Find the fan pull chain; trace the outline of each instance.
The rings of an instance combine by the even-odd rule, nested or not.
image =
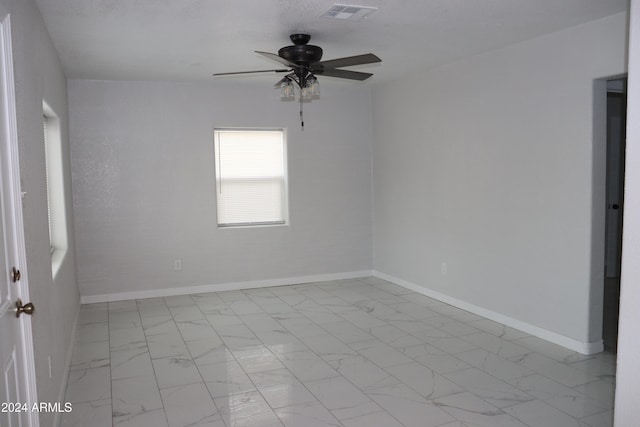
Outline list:
[[[300,108],[300,116],[301,126],[301,130],[304,131],[304,127],[303,108],[303,103],[302,96],[300,93],[300,100],[299,98]]]

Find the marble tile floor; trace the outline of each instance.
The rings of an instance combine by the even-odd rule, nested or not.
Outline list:
[[[615,355],[603,353],[587,357],[376,278],[364,278],[318,283],[85,305],[81,309],[65,399],[73,404],[73,411],[62,416],[63,427],[199,427],[320,427],[333,426],[356,427],[611,427],[615,377]]]

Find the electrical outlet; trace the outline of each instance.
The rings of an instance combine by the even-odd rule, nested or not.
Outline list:
[[[446,275],[447,273],[447,266],[446,262],[442,262],[441,265],[441,273],[442,275]]]
[[[183,267],[182,266],[182,259],[174,259],[174,267],[173,265],[174,271],[182,271]]]

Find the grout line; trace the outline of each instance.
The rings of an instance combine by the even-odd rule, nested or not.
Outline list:
[[[110,402],[112,427],[113,427],[114,423],[114,410],[113,389],[112,368],[111,345],[111,314],[109,308],[108,303],[105,303],[106,307],[107,317],[107,339],[109,354],[109,375],[110,397]]]
[[[166,412],[158,384],[157,379],[155,372],[155,368],[150,354],[149,347],[146,335],[144,332],[144,329],[138,305],[138,300],[133,300],[135,304],[136,308],[135,312],[136,312],[140,321],[140,327],[142,331],[144,338],[147,351],[151,365],[151,369],[153,370],[154,374],[154,378],[156,385],[165,420],[167,421],[167,425],[169,425],[168,419],[166,415]],[[111,330],[111,312],[112,311],[108,310],[109,328],[109,333]],[[111,382],[112,396],[112,414],[113,414],[113,380],[110,375]],[[111,345],[110,332],[109,334],[109,341],[110,357],[111,355]],[[113,427],[117,427],[115,424],[115,417],[112,415]],[[134,312],[131,310],[123,310],[126,312]],[[110,363],[110,370],[111,368],[111,361]],[[127,351],[126,349],[121,351]]]
[[[167,421],[167,425],[170,425],[167,414],[166,415],[166,410],[160,389],[155,369],[148,342],[147,335],[145,334],[144,327],[142,320],[142,317],[140,311],[140,307],[138,304],[138,300],[134,300],[136,305],[136,310],[138,314],[138,318],[140,319],[140,327],[142,330],[142,335],[143,333],[148,355],[149,353],[149,359],[151,366],[152,371],[153,370],[154,374],[154,378],[156,385],[165,420]]]
[[[207,382],[202,375],[201,370],[197,363],[195,362],[194,357],[185,340],[181,330],[177,325],[178,322],[176,321],[172,311],[169,308],[172,318],[173,318],[179,333],[191,358],[193,364],[197,371],[208,394],[211,399],[213,406],[216,410],[216,412],[219,416],[221,414],[221,410],[215,402],[215,399],[211,393],[208,386],[207,387]],[[227,349],[226,345],[218,333],[215,329],[211,324],[206,315],[202,310],[200,306],[196,304],[195,300],[190,296],[188,297],[193,301],[193,306],[196,307],[213,330],[216,335]],[[239,364],[235,358],[235,355],[229,350],[233,359],[235,363]],[[225,301],[221,299],[227,309],[228,307]],[[221,415],[220,417],[225,425],[226,423]]]

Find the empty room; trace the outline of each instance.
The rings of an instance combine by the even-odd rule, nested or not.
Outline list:
[[[364,0],[350,4],[321,0],[163,0],[0,0],[1,192],[4,279],[0,293],[2,386],[0,426],[135,427],[636,427],[640,361],[640,204],[640,59],[640,7],[637,0],[476,1]]]

